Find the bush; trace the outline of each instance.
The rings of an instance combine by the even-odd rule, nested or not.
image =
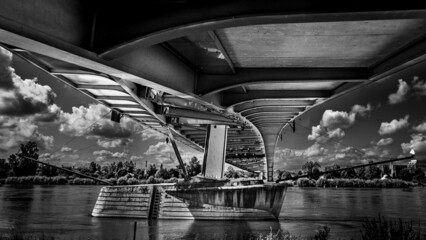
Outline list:
[[[342,187],[351,188],[355,187],[382,188],[406,188],[404,187],[414,186],[414,183],[408,182],[398,179],[383,179],[385,180],[377,179],[370,180],[358,179],[329,179],[321,178],[316,181],[314,185],[318,187]],[[307,178],[298,179],[297,183],[299,187],[312,187],[313,185]]]
[[[133,177],[132,178],[128,178],[127,181],[127,185],[134,185],[139,183],[137,179]]]
[[[381,239],[385,240],[389,239],[408,240],[420,240],[421,236],[419,231],[414,229],[412,222],[405,222],[400,219],[397,221],[390,221],[379,215],[377,219],[371,219],[367,218],[365,222],[362,226],[362,232],[361,230],[363,240],[372,240]]]
[[[139,180],[139,184],[147,184],[147,180],[143,179],[144,180]]]
[[[172,178],[164,180],[164,183],[177,183],[178,182],[178,178],[174,177],[172,177]]]
[[[55,184],[60,184],[58,185],[67,184],[68,182],[66,178],[67,177],[61,176],[56,176],[51,178],[50,178],[52,183]]]
[[[34,184],[48,184],[49,182],[49,178],[45,176],[35,176],[33,180]]]
[[[117,185],[127,185],[127,177],[123,176],[125,177],[122,177],[118,178],[117,183]]]
[[[154,176],[150,176],[147,180],[147,182],[145,183],[150,184],[155,184],[156,182]]]
[[[18,184],[18,177],[8,177],[7,179],[6,177],[5,183],[8,184]]]
[[[316,186],[316,182],[315,180],[311,180],[307,178],[299,178],[297,181],[297,185],[300,187],[314,187]]]
[[[105,181],[110,183],[114,185],[117,185],[117,179],[115,178],[108,178],[110,179],[106,179]]]

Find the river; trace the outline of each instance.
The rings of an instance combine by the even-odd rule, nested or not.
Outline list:
[[[330,226],[332,239],[342,239],[359,238],[362,221],[367,217],[377,217],[379,213],[386,217],[394,219],[401,218],[405,220],[411,220],[426,233],[426,188],[419,187],[406,189],[381,189],[329,188],[325,189],[315,188],[289,188],[281,212],[280,221],[221,221],[159,220],[155,221],[137,220],[137,239],[247,239],[249,235],[264,234],[269,232],[272,227],[273,232],[289,230],[292,234],[303,236],[313,235],[318,227],[325,225]],[[8,232],[12,227],[24,232],[39,233],[43,232],[49,236],[54,236],[56,240],[61,239],[112,239],[133,239],[133,233],[134,219],[123,219],[95,218],[90,216],[101,186],[52,186],[0,185],[0,233]]]

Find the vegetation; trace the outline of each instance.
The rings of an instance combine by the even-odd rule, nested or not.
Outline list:
[[[400,219],[397,221],[388,220],[384,217],[379,215],[377,219],[369,219],[368,217],[362,226],[362,240],[378,240],[376,239],[384,240],[420,240],[421,236],[420,231],[415,229],[412,222],[405,222]],[[426,240],[426,235],[422,238]]]
[[[15,184],[64,184],[87,185],[98,184],[95,180],[85,178],[81,178],[73,174],[68,173],[49,166],[37,163],[24,157],[25,156],[38,160],[38,150],[37,145],[33,142],[29,142],[25,144],[21,144],[19,151],[15,154],[10,155],[8,159],[0,159],[0,183]],[[95,162],[91,162],[88,166],[82,167],[73,167],[61,166],[63,168],[89,176],[105,180],[114,184],[129,185],[135,184],[168,183],[177,182],[178,178],[183,178],[183,172],[181,167],[167,169],[160,165],[159,168],[154,164],[149,165],[146,169],[137,168],[133,161],[116,162],[101,166]],[[201,172],[201,165],[197,158],[193,157],[189,162],[184,164],[187,173],[191,176],[195,176]]]
[[[224,173],[224,177],[230,179],[235,178],[233,179],[240,178],[250,178],[255,177],[255,174],[251,172],[248,172],[240,170],[234,170],[234,168],[230,166],[229,166],[227,170]]]
[[[300,178],[292,184],[296,184],[301,187],[383,187],[404,187],[413,186],[413,183],[425,184],[425,174],[420,167],[419,169],[414,165],[408,165],[407,168],[401,170],[396,178],[394,179],[389,178],[390,170],[387,165],[380,166],[371,166],[328,173],[321,176],[319,168],[322,167],[318,163],[310,161],[303,164],[302,169],[304,171],[294,172],[290,172],[281,170],[277,170],[275,174],[275,179],[288,179],[299,176],[308,174],[309,178]],[[325,171],[337,170],[341,168],[337,163],[333,165],[325,168]],[[380,179],[386,174],[386,179]]]

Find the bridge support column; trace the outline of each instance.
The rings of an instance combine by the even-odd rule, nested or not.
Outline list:
[[[206,140],[204,157],[203,166],[203,174],[207,177],[222,178],[223,176],[225,164],[226,150],[227,135],[228,125],[209,125],[207,132]]]

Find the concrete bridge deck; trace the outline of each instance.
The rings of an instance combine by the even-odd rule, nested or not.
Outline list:
[[[121,114],[127,115],[147,127],[168,135],[168,127],[176,139],[201,151],[205,148],[207,125],[228,125],[226,162],[254,171],[267,169],[268,180],[272,181],[274,150],[283,128],[294,124],[298,117],[319,104],[386,77],[402,69],[419,64],[424,64],[426,49],[426,4],[406,2],[391,3],[378,7],[363,1],[352,2],[330,1],[325,4],[313,0],[283,1],[206,1],[200,2],[168,0],[144,2],[143,8],[133,1],[110,2],[79,0],[2,0],[0,11],[0,44],[61,80]]]

